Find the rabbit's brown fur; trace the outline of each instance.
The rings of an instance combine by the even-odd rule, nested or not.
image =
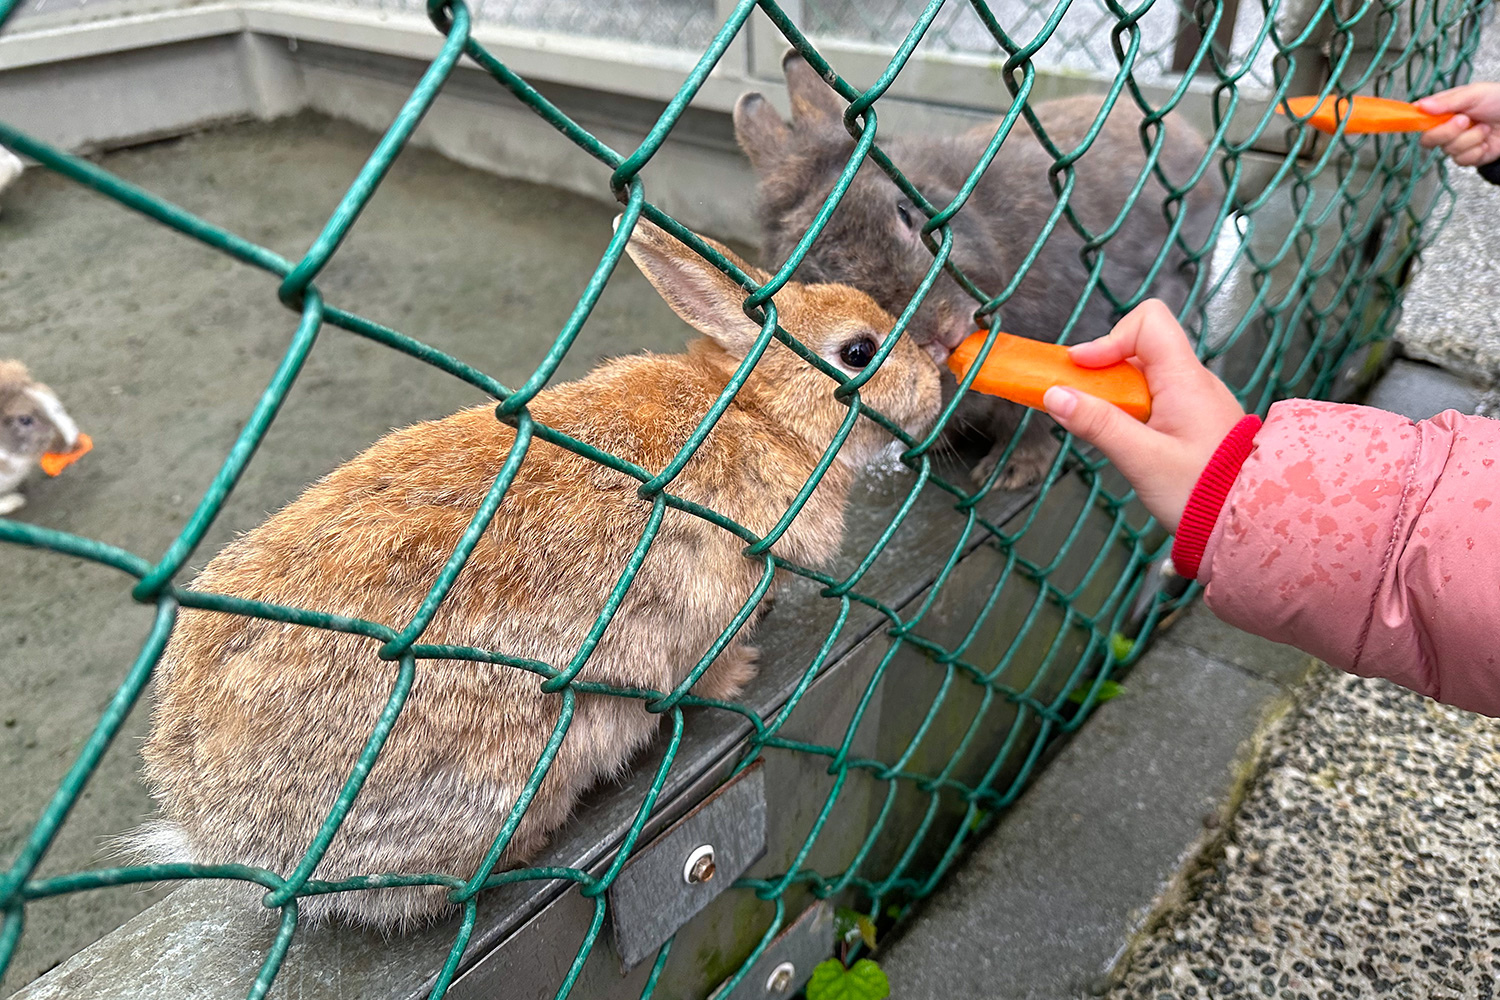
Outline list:
[[[790,127],[760,93],[745,93],[734,108],[736,135],[760,179],[759,210],[764,236],[763,263],[778,267],[806,233],[855,148],[841,119],[846,105],[803,59],[793,52],[783,62],[792,108]],[[919,234],[928,220],[875,164],[866,161],[796,273],[802,280],[846,283],[867,292],[893,314],[904,309],[933,261]],[[951,224],[955,236],[951,258],[986,294],[997,294],[1009,284],[1058,204],[1047,181],[1052,159],[1021,119]],[[1111,228],[1145,167],[1138,109],[1123,97],[1079,161],[1069,203],[1083,225],[1097,234]],[[1084,241],[1062,217],[1000,315],[1007,332],[1050,341],[1057,341],[1089,277],[1080,256]],[[993,136],[994,126],[984,126],[955,136],[902,136],[879,132],[878,143],[929,202],[942,209],[954,197]],[[1138,294],[1170,233],[1161,208],[1167,193],[1154,175],[1104,248],[1103,282],[1121,299]],[[919,342],[949,351],[974,330],[974,299],[945,273],[914,316],[911,331]],[[1100,111],[1097,97],[1078,97],[1036,103],[1034,110],[1057,147],[1066,154],[1080,144]],[[977,399],[965,402],[955,423],[967,423],[998,440],[994,451],[974,472],[982,482],[999,458],[1023,410],[1001,400]],[[1186,212],[1179,239],[1201,249],[1209,240],[1224,193],[1216,169],[1208,168],[1178,210]],[[1158,166],[1176,184],[1189,180],[1208,151],[1203,139],[1177,116],[1168,116]],[[1038,419],[1013,457],[1001,484],[1015,488],[1035,479],[1055,451]],[[1184,304],[1195,274],[1180,246],[1173,245],[1149,290],[1177,311]],[[1071,337],[1076,342],[1105,334],[1116,318],[1105,295],[1091,293]]]
[[[376,657],[377,643],[353,635],[185,609],[156,676],[157,704],[145,750],[146,775],[165,822],[141,838],[147,846],[184,838],[193,861],[246,863],[288,874],[329,810],[392,687],[396,666]],[[506,458],[515,435],[487,405],[393,432],[222,551],[198,577],[195,588],[400,625],[412,617]],[[391,871],[471,875],[496,835],[559,717],[562,696],[540,693],[541,676],[510,667],[445,659],[419,662],[410,696],[358,799],[315,874],[321,879]],[[493,649],[563,667],[578,650],[644,529],[652,507],[634,479],[535,438],[515,481],[422,641]],[[684,355],[636,355],[608,362],[581,380],[542,391],[528,407],[536,420],[653,471],[667,465],[723,388],[758,329],[741,311],[742,289],[644,220],[630,241],[631,254],[678,313],[713,339],[694,340]],[[664,691],[681,681],[752,594],[763,564],[742,554],[742,538],[669,507],[648,556],[580,679]],[[669,490],[731,517],[759,535],[768,532],[806,481],[847,410],[832,397],[834,383],[774,340],[737,397]],[[518,864],[535,855],[589,787],[620,774],[659,726],[640,700],[580,693],[572,725],[501,863]],[[839,550],[847,491],[855,471],[890,445],[890,434],[863,419],[775,551],[803,565],[824,566]],[[893,320],[867,297],[845,286],[792,284],[776,296],[781,324],[827,358],[863,331],[882,338]],[[861,393],[865,401],[914,431],[930,423],[940,403],[939,375],[926,354],[903,339]],[[444,889],[395,889],[306,898],[302,911],[390,929],[444,912]],[[731,699],[754,674],[756,654],[741,633],[696,685],[698,694]]]

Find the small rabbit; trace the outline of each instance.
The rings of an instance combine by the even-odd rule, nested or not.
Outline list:
[[[20,509],[27,501],[18,489],[35,469],[44,453],[71,450],[77,443],[80,431],[52,390],[32,380],[25,366],[16,361],[0,361],[0,515],[8,515]]]
[[[336,798],[391,689],[395,665],[377,658],[377,644],[348,634],[186,609],[156,671],[156,707],[144,750],[145,776],[162,816],[135,836],[137,855],[292,871]],[[391,433],[215,556],[193,585],[198,589],[402,625],[412,616],[504,463],[515,433],[485,405]],[[324,880],[384,872],[473,874],[500,828],[560,716],[561,696],[540,692],[541,677],[509,666],[422,660],[404,710],[315,876]],[[646,525],[653,504],[638,495],[639,481],[535,438],[513,485],[421,641],[497,650],[563,667],[579,649]],[[742,311],[743,289],[666,233],[642,219],[627,251],[672,308],[703,335],[682,354],[630,356],[608,361],[579,381],[547,388],[528,407],[538,421],[651,470],[662,469],[682,447],[760,331]],[[753,593],[763,569],[738,536],[671,506],[631,588],[581,674],[581,680],[667,691],[682,680]],[[724,514],[762,536],[772,528],[809,477],[848,409],[833,398],[834,383],[774,340],[733,402],[669,490]],[[619,776],[659,726],[640,700],[580,693],[570,728],[501,863],[518,865],[535,855],[589,787]],[[866,367],[894,320],[868,297],[846,286],[789,284],[776,297],[781,325],[849,375]],[[890,448],[890,433],[862,418],[774,552],[805,565],[825,566],[840,548],[844,509],[853,474]],[[941,403],[940,377],[930,356],[903,338],[860,392],[865,401],[915,434],[931,424]],[[302,914],[397,930],[453,910],[442,889],[424,887],[360,891],[304,898]],[[732,699],[755,674],[757,653],[740,634],[694,687],[703,696]],[[740,263],[759,282],[768,276]]]
[[[742,94],[733,112],[737,139],[760,178],[759,212],[764,232],[763,263],[778,267],[809,228],[855,146],[841,119],[847,105],[800,55],[790,51],[783,62],[792,108],[791,127],[759,92]],[[928,220],[875,164],[867,160],[796,274],[804,280],[847,283],[868,293],[893,314],[905,308],[934,259],[919,235]],[[1052,159],[1021,119],[962,209],[951,221],[955,237],[951,259],[986,293],[997,294],[1008,285],[1057,205],[1046,178]],[[1079,255],[1084,242],[1062,217],[1014,294],[1001,308],[1003,330],[1055,342],[1078,302],[1089,275]],[[1111,228],[1145,166],[1138,113],[1123,98],[1078,164],[1069,203],[1084,226],[1097,233]],[[880,145],[925,197],[940,209],[953,198],[994,134],[992,125],[957,135],[902,138],[879,132]],[[1161,208],[1166,192],[1153,174],[1137,203],[1104,247],[1103,281],[1121,299],[1136,293],[1170,233]],[[975,301],[950,276],[942,275],[914,317],[912,334],[941,358],[974,330]],[[977,484],[985,481],[1001,456],[1023,412],[1017,405],[981,397],[964,403],[956,417],[997,442],[972,473]],[[1056,145],[1066,153],[1082,141],[1101,107],[1098,98],[1082,97],[1040,102],[1033,108]],[[1034,420],[999,482],[1007,490],[1024,486],[1043,474],[1056,449],[1041,420]],[[1190,193],[1180,237],[1192,248],[1203,247],[1211,233],[1224,192],[1211,168]],[[1180,121],[1170,118],[1158,165],[1175,184],[1185,182],[1207,154],[1205,141]],[[1180,248],[1173,246],[1150,290],[1176,310],[1186,301],[1193,277]],[[1072,339],[1086,340],[1106,333],[1116,318],[1102,293],[1094,292],[1086,303]]]
[[[24,164],[16,155],[4,147],[0,145],[0,193],[10,186],[24,171]]]

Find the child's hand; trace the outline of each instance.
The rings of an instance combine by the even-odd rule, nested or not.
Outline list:
[[[1169,530],[1174,532],[1197,480],[1225,436],[1246,414],[1226,386],[1200,363],[1183,329],[1163,302],[1152,299],[1140,305],[1117,324],[1106,337],[1070,348],[1070,359],[1084,367],[1100,367],[1132,358],[1146,377],[1152,396],[1151,420],[1144,425],[1110,403],[1076,390],[1053,386],[1043,398],[1048,413],[1068,431],[1097,446],[1129,480],[1148,509]]]
[[[1420,109],[1431,114],[1455,113],[1450,120],[1423,133],[1420,142],[1426,148],[1440,147],[1457,164],[1463,166],[1479,166],[1500,158],[1500,82],[1471,83],[1442,92],[1414,102]]]

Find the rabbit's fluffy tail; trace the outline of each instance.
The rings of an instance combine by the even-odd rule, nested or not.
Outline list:
[[[166,820],[156,819],[147,822],[137,829],[110,840],[106,845],[109,855],[138,864],[156,864],[183,863],[192,861],[189,835],[180,824]]]

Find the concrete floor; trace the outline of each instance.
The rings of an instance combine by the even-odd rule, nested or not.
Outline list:
[[[275,280],[39,168],[7,192],[0,230],[0,357],[19,357],[56,390],[95,444],[95,451],[56,480],[36,480],[20,519],[101,539],[154,559],[180,530],[278,362],[297,320],[275,298]],[[501,180],[416,150],[404,154],[319,283],[329,300],[440,346],[512,386],[521,383],[556,334],[610,237],[611,207],[549,189]],[[149,625],[150,611],[131,602],[124,575],[47,552],[4,547],[0,613],[0,861],[13,856],[127,670]],[[305,249],[376,141],[373,135],[328,120],[304,117],[266,125],[243,125],[105,156],[107,169],[293,259]],[[250,528],[312,481],[389,429],[482,400],[477,391],[408,357],[328,327],[257,457],[194,560],[200,566],[232,533]],[[136,774],[146,711],[133,715],[44,862],[41,873],[63,873],[99,864],[105,839],[134,827],[151,809]],[[127,887],[45,900],[28,907],[25,937],[0,993],[7,994],[147,906],[163,893]],[[603,356],[644,349],[677,350],[688,333],[629,262],[623,263],[558,377],[575,377]]]

